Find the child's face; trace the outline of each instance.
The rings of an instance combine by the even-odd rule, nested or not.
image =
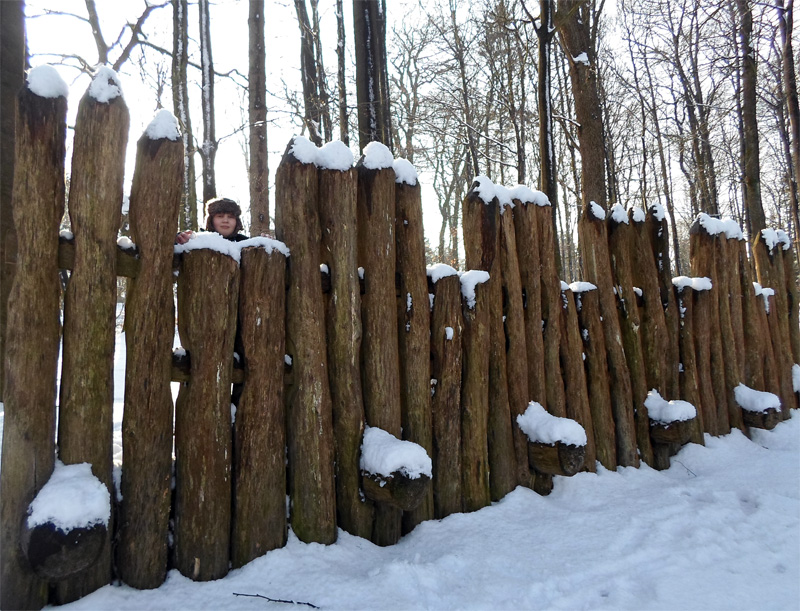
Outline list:
[[[212,219],[212,223],[216,232],[226,238],[232,235],[236,231],[237,220],[235,215],[228,213],[221,213],[213,215]]]

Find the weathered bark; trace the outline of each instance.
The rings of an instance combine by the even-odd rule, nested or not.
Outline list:
[[[775,295],[764,296],[768,331],[772,340],[773,362],[776,370],[777,385],[777,393],[781,400],[782,410],[780,414],[781,419],[791,418],[790,407],[795,405],[796,400],[792,391],[792,379],[786,376],[786,368],[784,364],[787,360],[785,354],[785,338],[781,337],[782,331],[781,319],[782,315],[778,307]],[[784,355],[782,359],[780,355]]]
[[[760,319],[763,308],[760,298],[755,295],[752,277],[751,265],[747,255],[747,244],[743,239],[735,245],[739,262],[738,269],[738,288],[733,290],[741,294],[741,302],[744,351],[744,357],[742,379],[746,386],[760,390],[766,390],[764,374],[765,356],[765,337],[761,329]]]
[[[178,327],[182,344],[191,358],[191,380],[181,385],[175,409],[175,453],[176,457],[174,551],[175,567],[185,576],[198,582],[222,578],[229,570],[232,487],[231,379],[240,275],[236,260],[215,250],[195,250],[184,254],[178,282]]]
[[[13,197],[15,231],[21,242],[16,262],[18,274],[8,304],[8,333],[6,337],[4,413],[2,468],[0,472],[0,606],[4,609],[39,609],[47,603],[48,583],[33,574],[19,547],[28,505],[52,474],[55,455],[55,411],[57,366],[60,334],[59,305],[60,295],[57,264],[58,230],[64,208],[65,176],[66,98],[41,98],[26,88],[20,92],[17,111]]]
[[[430,312],[425,265],[425,254],[421,192],[419,184],[413,186],[398,182],[395,187],[396,219],[395,223],[397,268],[400,283],[397,303],[403,439],[419,444],[432,457],[433,447],[430,383],[431,375],[429,358],[418,358],[430,353]],[[430,486],[429,492],[417,508],[405,514],[403,520],[403,531],[408,532],[422,521],[433,518],[433,492]]]
[[[318,180],[315,165],[300,163],[291,152],[293,140],[289,145],[276,175],[276,236],[290,248],[289,285],[287,297],[286,352],[292,359],[293,379],[286,392],[289,492],[291,499],[291,524],[293,532],[304,542],[333,543],[336,538],[336,514],[333,464],[334,448],[331,399],[328,380],[328,364],[325,346],[324,307],[319,275],[321,231],[318,214]]]
[[[753,319],[743,317],[743,303],[744,299],[742,277],[742,266],[750,265],[745,250],[741,248],[746,242],[742,239],[728,238],[725,242],[730,317],[734,347],[736,354],[736,360],[738,368],[738,380],[745,382],[745,363],[747,359],[745,337],[746,333],[745,322]]]
[[[744,410],[743,413],[745,426],[753,428],[757,428],[769,430],[773,429],[778,423],[782,421],[782,414],[774,408],[770,408],[763,412],[751,412]]]
[[[680,310],[679,357],[681,366],[680,383],[680,398],[690,403],[695,407],[697,415],[692,424],[691,440],[695,443],[704,445],[703,427],[699,374],[696,355],[694,325],[694,292],[690,286],[679,289],[676,287],[673,301]]]
[[[585,459],[585,446],[577,446],[557,442],[553,445],[548,444],[529,442],[528,448],[531,468],[542,474],[551,475],[572,476],[579,472],[584,465]]]
[[[793,172],[791,190],[792,222],[796,235],[800,235],[800,215],[798,211],[798,191],[797,182],[800,178],[800,103],[798,99],[797,79],[793,48],[794,0],[789,0],[784,7],[784,0],[776,0],[776,6],[778,14],[778,25],[781,36],[781,49],[783,73],[782,85],[786,102],[786,108],[791,130],[791,157]],[[800,258],[800,240],[795,239],[795,255]]]
[[[712,367],[711,330],[714,295],[708,290],[693,291],[692,322],[694,334],[700,405],[695,405],[701,416],[703,431],[718,436],[720,428],[718,422],[716,395],[718,388],[713,382],[714,374]],[[684,299],[689,298],[686,294],[687,289],[684,289]]]
[[[338,525],[349,533],[370,539],[373,523],[373,506],[362,501],[360,489],[360,458],[365,419],[360,370],[360,361],[362,333],[360,288],[357,267],[357,173],[354,168],[344,172],[336,170],[319,170],[319,214],[321,230],[321,263],[328,266],[331,288],[325,299],[327,336],[328,376],[331,392],[336,458],[336,504]]]
[[[792,362],[796,364],[800,364],[800,321],[798,320],[799,302],[800,296],[798,292],[797,283],[798,274],[796,265],[790,249],[782,249],[779,254],[782,260],[782,265],[784,273],[784,282],[786,298],[785,315],[788,319],[789,341],[791,348],[791,354]]]
[[[285,503],[286,481],[285,449],[286,445],[284,400],[283,396],[285,341],[285,280],[287,263],[285,255],[274,248],[270,251],[262,247],[243,249],[241,256],[240,284],[238,313],[245,377],[234,420],[231,558],[233,568],[239,568],[268,551],[285,545],[287,538],[286,508]]]
[[[346,91],[345,64],[345,31],[343,13],[343,0],[336,0],[337,32],[337,78],[338,100],[339,135],[341,140],[345,145],[349,146],[349,123]]]
[[[254,236],[259,235],[269,230],[269,173],[267,139],[266,74],[265,62],[264,15],[264,0],[249,0],[249,13],[248,22],[249,44],[248,55],[249,59],[248,84],[249,106],[249,163],[248,170],[250,201],[250,234]]]
[[[105,103],[98,102],[87,92],[81,100],[76,121],[69,200],[69,212],[75,240],[75,264],[64,298],[64,339],[58,434],[59,457],[66,464],[90,462],[94,474],[113,495],[112,464],[113,358],[114,353],[117,286],[116,267],[116,239],[121,217],[125,152],[129,128],[129,113],[122,96]],[[58,584],[57,600],[61,603],[75,600],[107,584],[111,578],[111,546],[109,540],[95,566]]]
[[[395,471],[388,477],[364,473],[362,480],[362,484],[365,496],[376,503],[389,505],[405,512],[413,511],[428,495],[430,488],[430,479],[426,474],[415,478],[410,478],[400,471]]]
[[[210,0],[198,0],[201,61],[201,81],[202,91],[201,102],[203,121],[203,141],[201,147],[201,151],[203,179],[203,202],[207,202],[217,196],[215,172],[215,160],[218,144],[215,133],[214,80],[215,76],[213,64],[210,27],[211,27],[209,10]]]
[[[578,225],[582,257],[583,275],[585,280],[597,286],[602,324],[608,363],[611,401],[615,424],[617,451],[617,464],[621,466],[638,466],[639,460],[636,448],[636,432],[630,374],[625,356],[617,311],[617,299],[614,293],[614,284],[611,273],[611,264],[608,248],[608,234],[604,220],[595,216],[590,205],[585,205]]]
[[[715,253],[716,291],[718,302],[720,334],[722,353],[722,358],[725,380],[728,422],[730,427],[744,430],[741,410],[735,399],[734,390],[742,380],[739,365],[739,355],[737,351],[731,312],[731,294],[732,274],[735,270],[735,263],[730,260],[729,252],[732,248],[732,240],[728,240],[724,234],[720,234],[714,242]]]
[[[172,268],[173,248],[182,192],[183,149],[181,140],[152,140],[145,134],[138,142],[137,161],[130,198],[131,237],[137,246],[140,268],[136,278],[127,281],[125,326],[126,348],[125,397],[122,430],[124,464],[129,465],[123,472],[121,487],[122,498],[117,549],[117,565],[120,576],[128,585],[142,589],[159,587],[165,578],[167,567],[169,516],[171,498],[173,410],[171,390],[172,346],[175,327],[174,317]]]
[[[433,437],[433,478],[434,514],[437,519],[462,511],[461,474],[461,431],[462,425],[461,404],[462,362],[462,340],[463,322],[461,308],[460,282],[455,274],[438,279],[432,287],[434,298],[431,320],[431,378]]]
[[[378,141],[392,148],[389,103],[389,95],[385,37],[386,23],[386,0],[354,0],[353,6],[358,116],[359,148],[363,151],[367,144],[373,141]]]
[[[181,127],[181,136],[184,147],[184,159],[183,190],[179,226],[181,230],[198,230],[196,181],[194,159],[194,144],[189,107],[187,72],[188,64],[188,0],[173,0],[173,39],[172,72],[173,109]]]
[[[763,390],[776,394],[780,397],[783,405],[783,397],[784,382],[781,376],[776,353],[776,345],[772,336],[766,307],[769,301],[764,299],[763,295],[754,293],[755,309],[757,316],[757,331],[761,340],[761,349],[763,372]],[[771,302],[774,307],[774,297]]]

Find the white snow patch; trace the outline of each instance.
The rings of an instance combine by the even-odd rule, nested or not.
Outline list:
[[[239,245],[245,242],[238,243],[227,240],[220,235],[214,232],[194,232],[190,239],[186,243],[174,245],[174,253],[182,253],[191,251],[204,249],[213,250],[229,256],[239,263],[241,255],[241,249]]]
[[[376,141],[368,143],[364,149],[363,164],[365,168],[369,169],[378,170],[388,168],[393,168],[394,163],[394,159],[390,150],[385,144]]]
[[[404,183],[414,187],[417,183],[418,179],[417,171],[413,164],[406,159],[400,158],[394,160],[393,165],[396,177],[395,180],[396,183]]]
[[[27,85],[31,92],[42,98],[54,98],[61,97],[68,98],[69,94],[69,87],[54,67],[49,65],[41,65],[30,70],[27,75]]]
[[[489,272],[481,270],[468,270],[460,275],[461,291],[462,295],[467,301],[468,308],[473,309],[476,303],[476,296],[475,291],[477,284],[485,283],[489,281],[490,277]]]
[[[530,441],[548,444],[554,444],[558,442],[569,445],[583,446],[588,442],[584,428],[576,421],[566,418],[557,417],[550,414],[538,402],[530,401],[525,413],[517,416],[517,422],[520,428],[527,436]]]
[[[657,203],[649,206],[649,212],[652,214],[656,221],[661,222],[665,219],[665,212],[663,206]]]
[[[365,428],[361,450],[360,468],[366,472],[387,477],[398,471],[411,479],[417,479],[423,475],[432,477],[432,461],[423,447],[415,443],[401,440],[382,429],[368,426]]]
[[[644,223],[646,219],[645,213],[642,209],[637,207],[632,207],[631,218],[634,223]]]
[[[667,401],[661,397],[657,390],[654,389],[649,392],[644,402],[644,406],[648,409],[648,419],[665,424],[669,424],[680,421],[686,421],[695,418],[697,414],[696,408],[691,403],[680,400]]]
[[[735,399],[738,405],[743,409],[750,412],[765,412],[770,409],[774,409],[781,412],[781,403],[779,397],[772,393],[755,390],[741,383],[734,389]]]
[[[321,148],[316,150],[316,156],[315,163],[321,169],[346,171],[352,168],[354,159],[352,152],[342,141],[337,140],[325,143]]]
[[[459,275],[456,269],[446,264],[439,263],[426,267],[427,276],[428,276],[434,284],[439,280],[445,277],[456,275]]]
[[[496,195],[495,185],[489,178],[483,175],[480,175],[473,178],[472,189],[486,205],[490,204]]]
[[[178,121],[174,114],[166,109],[161,109],[146,128],[145,133],[150,140],[168,139],[172,141],[177,141],[181,135]]]
[[[603,220],[606,218],[606,214],[602,207],[592,200],[589,205],[589,211],[593,217],[599,220]]]
[[[800,393],[800,365],[796,364],[793,364],[792,369],[792,373],[793,391],[796,393]]]
[[[696,291],[712,290],[712,283],[710,278],[706,277],[697,277],[677,276],[672,279],[672,284],[677,288],[679,292],[688,287]]]
[[[551,203],[546,194],[540,191],[532,189],[524,185],[519,184],[511,188],[511,196],[513,200],[516,200],[525,205],[532,204],[542,207],[551,206]]]
[[[27,527],[32,528],[43,524],[50,523],[63,532],[68,532],[75,528],[86,528],[99,524],[107,526],[110,516],[110,496],[108,490],[92,472],[90,463],[65,465],[57,459],[54,470],[48,481],[42,488],[28,507]]]
[[[452,341],[452,340],[454,336],[454,330],[452,327],[448,326],[446,327],[445,328],[445,337],[447,341]]]
[[[588,282],[577,281],[570,284],[569,286],[573,293],[579,293],[588,292],[593,290],[597,290],[596,285]]]
[[[124,250],[132,250],[136,248],[135,244],[129,237],[125,236],[119,236],[117,239],[117,246]]]
[[[95,74],[88,90],[89,95],[97,101],[101,103],[107,103],[116,98],[122,96],[122,88],[117,74],[114,70],[107,66],[101,66]]]
[[[295,136],[292,141],[292,145],[289,151],[300,163],[309,164],[316,164],[318,151],[319,150],[314,143],[304,136]]]
[[[629,221],[628,216],[624,208],[619,204],[614,204],[610,211],[610,219],[615,222],[619,224],[628,224]]]

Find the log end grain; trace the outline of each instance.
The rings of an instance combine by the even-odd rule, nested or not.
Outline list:
[[[412,479],[398,471],[393,472],[387,479],[378,475],[362,471],[362,488],[366,497],[371,500],[378,503],[385,503],[406,511],[412,511],[420,505],[427,495],[431,487],[431,479],[425,475]]]
[[[770,408],[762,412],[753,412],[746,410],[742,410],[742,412],[744,423],[747,427],[764,429],[769,430],[773,429],[782,419],[782,414],[774,408]]]
[[[50,523],[45,523],[32,528],[24,528],[22,535],[22,549],[35,573],[47,580],[58,581],[84,570],[96,563],[99,558],[107,536],[107,527],[101,523],[91,527],[81,527],[65,532]]]
[[[530,467],[537,472],[537,480],[539,474],[571,476],[579,472],[584,465],[586,446],[571,445],[558,442],[552,445],[535,442],[528,442],[528,457]]]

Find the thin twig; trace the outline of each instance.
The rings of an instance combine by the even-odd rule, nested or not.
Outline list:
[[[255,594],[233,593],[233,595],[237,596],[252,597],[264,599],[270,602],[289,604],[301,605],[305,605],[315,609],[321,608],[307,602],[306,602],[276,599],[270,598],[259,594]]]

